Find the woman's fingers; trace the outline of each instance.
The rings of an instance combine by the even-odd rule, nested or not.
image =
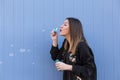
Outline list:
[[[62,66],[63,62],[56,62],[56,65],[55,63],[57,70],[63,70],[63,66],[64,68],[63,64]]]
[[[53,36],[55,34],[53,30],[52,29],[51,34]]]
[[[55,65],[58,71],[59,69],[60,71],[60,63],[58,62],[56,62]]]
[[[57,32],[54,32],[52,29],[51,34],[52,39],[53,37],[57,37]]]

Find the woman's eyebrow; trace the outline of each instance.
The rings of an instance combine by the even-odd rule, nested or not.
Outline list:
[[[69,22],[64,22],[64,24],[67,24]]]

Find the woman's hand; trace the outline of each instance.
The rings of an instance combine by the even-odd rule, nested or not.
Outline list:
[[[67,70],[71,71],[72,69],[72,65],[69,65],[62,62],[57,62],[55,63],[57,70]]]
[[[51,38],[53,42],[53,46],[56,47],[57,47],[58,41],[58,33],[53,31],[52,29],[51,34]]]

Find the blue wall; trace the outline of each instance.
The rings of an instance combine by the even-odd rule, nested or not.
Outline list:
[[[90,45],[93,50],[98,71],[98,80],[120,80],[120,25],[120,0],[0,0],[0,80],[55,80],[62,80],[62,72],[58,72],[55,67],[53,62],[50,57],[49,51],[51,46],[50,32],[53,28],[58,27],[61,25],[66,17],[75,17],[80,19],[83,25],[85,35]],[[59,44],[61,44],[63,40],[63,37],[59,37]]]

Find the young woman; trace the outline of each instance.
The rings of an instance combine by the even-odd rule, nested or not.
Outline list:
[[[66,18],[66,19],[62,25],[61,24],[60,31],[60,35],[65,37],[64,41],[63,42],[62,46],[59,50],[58,45],[58,34],[53,31],[51,33],[52,43],[52,47],[50,51],[51,55],[51,57],[54,61],[56,60],[60,60],[60,61],[55,63],[56,67],[58,70],[62,70],[63,72],[63,80],[97,80],[97,76],[96,67],[94,60],[94,56],[91,49],[88,44],[83,34],[82,25],[80,21],[78,19],[74,18]]]

